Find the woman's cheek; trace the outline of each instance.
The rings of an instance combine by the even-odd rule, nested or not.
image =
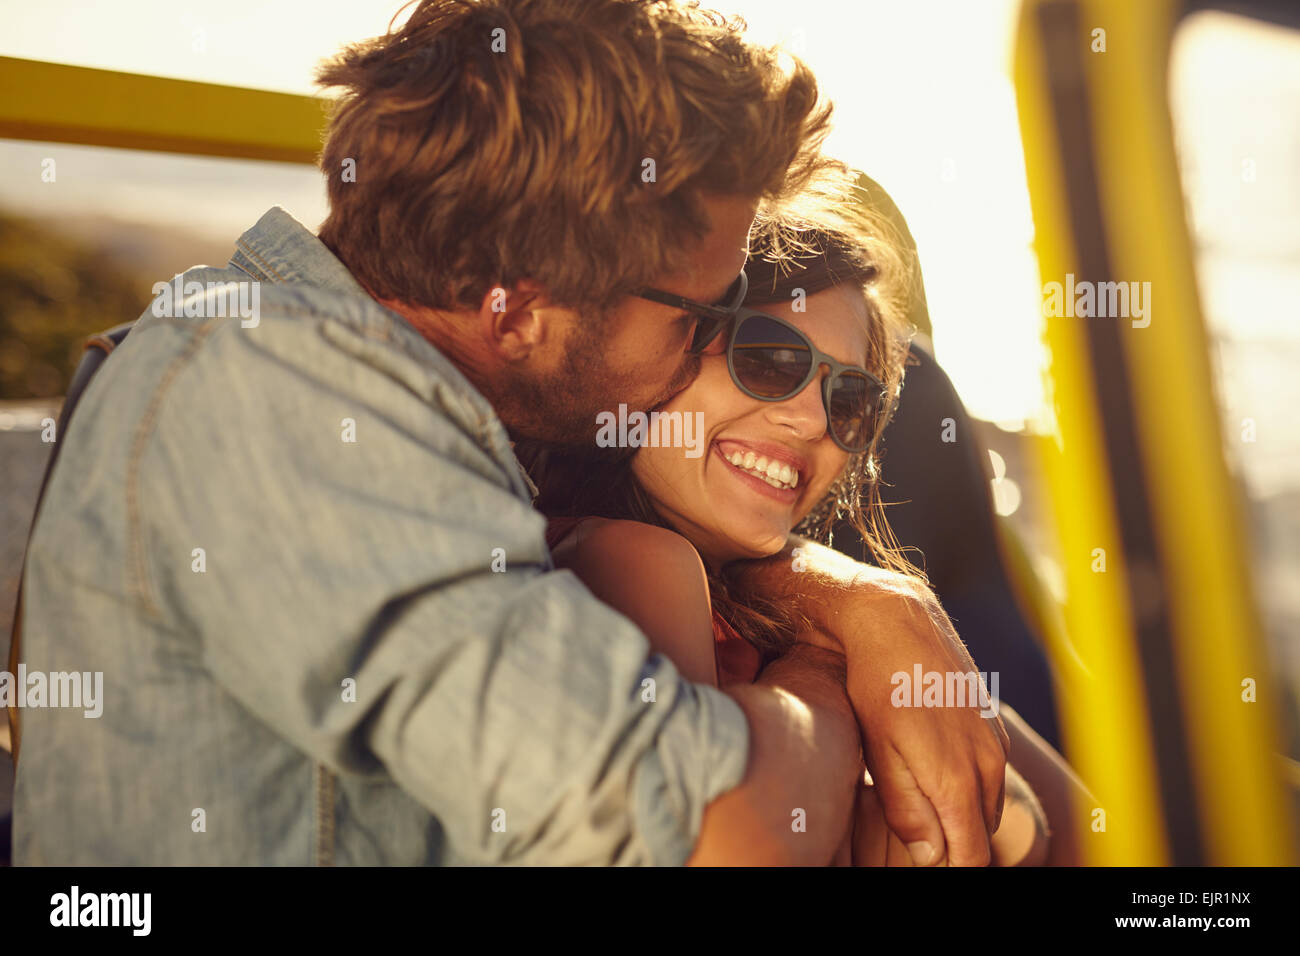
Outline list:
[[[849,457],[846,453],[840,452],[837,447],[835,454],[827,456],[825,460],[818,463],[817,472],[818,477],[815,488],[815,497],[811,498],[810,507],[823,499],[829,491],[834,482],[842,475],[848,463]]]
[[[796,526],[825,498],[833,482],[833,478],[819,478],[816,482],[808,487],[805,496],[800,503],[794,522]]]
[[[633,474],[651,498],[662,501],[676,498],[675,490],[681,486],[680,465],[672,453],[676,451],[680,456],[680,450],[648,447],[638,451],[633,461]]]

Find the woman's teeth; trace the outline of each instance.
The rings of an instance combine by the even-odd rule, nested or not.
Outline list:
[[[775,488],[790,489],[798,486],[799,472],[788,465],[750,452],[741,452],[737,451],[725,456],[729,463],[747,473],[766,482]]]

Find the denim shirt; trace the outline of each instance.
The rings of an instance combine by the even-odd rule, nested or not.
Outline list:
[[[277,206],[241,237],[227,268],[191,268],[181,282],[259,284],[256,322],[218,313],[213,291],[146,313],[93,380],[76,411],[39,515],[26,564],[24,654],[27,672],[103,672],[102,716],[67,707],[26,708],[15,789],[14,860],[20,864],[682,864],[691,852],[706,804],[741,781],[748,756],[748,728],[738,704],[715,688],[687,683],[632,623],[594,598],[570,572],[554,570],[527,480],[491,407],[449,360],[396,314],[377,304],[318,239]]]

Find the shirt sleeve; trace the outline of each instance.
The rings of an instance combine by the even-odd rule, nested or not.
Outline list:
[[[212,335],[173,382],[142,447],[133,486],[141,502],[138,556],[149,601],[201,644],[202,664],[222,688],[294,746],[339,773],[387,776],[437,818],[458,856],[474,862],[553,864],[681,864],[692,850],[706,805],[744,777],[749,729],[738,704],[717,689],[686,683],[631,622],[599,602],[568,572],[547,571],[543,520],[516,491],[479,436],[386,372],[309,338],[280,344],[273,329],[256,337],[234,331]],[[199,547],[205,570],[193,570]]]

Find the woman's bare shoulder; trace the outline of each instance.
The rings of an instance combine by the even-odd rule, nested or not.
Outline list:
[[[688,540],[670,529],[629,520],[599,519],[586,523],[567,540],[572,543],[562,556],[557,554],[556,563],[577,575],[595,596],[634,621],[644,631],[654,649],[669,656],[688,679],[716,684],[711,611],[706,570],[700,555]]]
[[[670,529],[631,520],[597,518],[584,520],[564,542],[568,549],[564,565],[581,565],[588,568],[610,565],[620,571],[670,583],[699,582],[700,587],[705,587],[706,576],[702,559],[694,547],[685,537]]]
[[[661,555],[675,553],[689,553],[698,555],[693,546],[685,537],[671,529],[634,520],[599,518],[583,519],[578,534],[580,544],[601,547],[633,545],[652,548]]]

